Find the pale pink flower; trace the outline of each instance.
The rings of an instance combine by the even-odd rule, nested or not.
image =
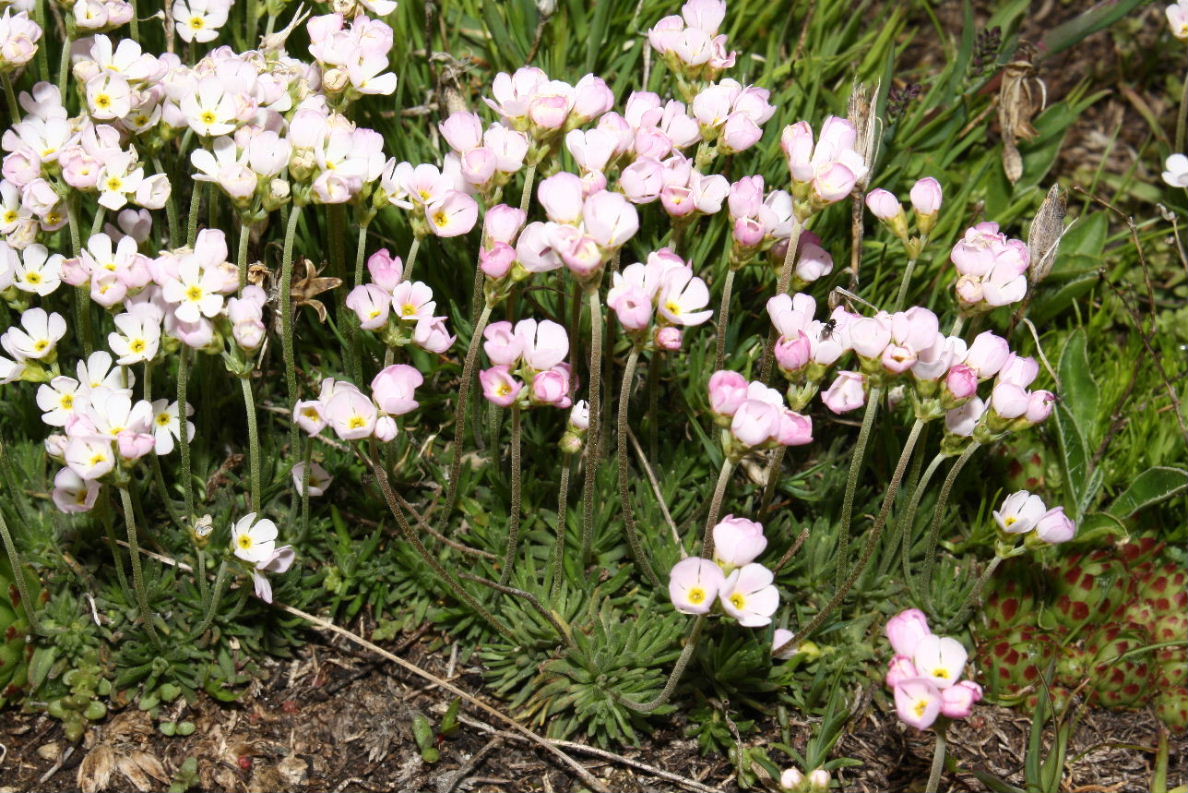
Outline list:
[[[704,615],[711,609],[725,581],[725,576],[721,568],[711,560],[697,557],[689,557],[675,564],[670,572],[669,589],[670,598],[677,611],[687,614]]]
[[[723,610],[738,621],[743,627],[762,627],[768,625],[779,604],[779,594],[773,583],[774,575],[768,568],[756,563],[751,563],[733,571],[724,581],[718,594]]]

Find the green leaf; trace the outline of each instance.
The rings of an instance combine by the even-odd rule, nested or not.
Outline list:
[[[1071,333],[1062,353],[1059,366],[1062,404],[1064,405],[1079,429],[1084,441],[1091,442],[1095,436],[1096,422],[1099,406],[1099,388],[1092,375],[1091,365],[1087,353],[1086,332],[1082,329],[1077,329]]]
[[[1055,420],[1060,450],[1060,463],[1067,502],[1073,505],[1072,520],[1079,520],[1081,516],[1080,505],[1084,502],[1090,457],[1083,437],[1076,423],[1065,404],[1057,404],[1053,416]]]
[[[1126,490],[1110,505],[1109,512],[1119,518],[1125,518],[1142,509],[1170,498],[1188,488],[1188,471],[1176,468],[1159,466],[1150,468],[1137,476]]]
[[[1074,18],[1053,28],[1044,36],[1043,41],[1045,54],[1050,57],[1075,45],[1090,35],[1106,28],[1135,11],[1140,6],[1144,4],[1145,0],[1115,0],[1111,2],[1102,2]]]

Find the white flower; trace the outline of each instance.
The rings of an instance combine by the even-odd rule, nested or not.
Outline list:
[[[118,357],[117,363],[122,366],[150,361],[156,356],[159,346],[161,331],[160,325],[150,316],[146,316],[144,312],[118,314],[113,321],[120,332],[111,332],[108,337],[109,346]]]
[[[64,258],[59,254],[49,255],[44,245],[34,244],[24,249],[20,262],[15,264],[12,275],[13,279],[12,283],[20,290],[37,294],[44,297],[55,291],[61,283],[61,266]]]
[[[116,458],[110,441],[90,436],[75,436],[70,439],[66,448],[65,461],[68,467],[84,480],[93,480],[101,477],[113,470]]]
[[[227,22],[230,3],[212,0],[178,0],[172,5],[172,16],[178,35],[183,41],[204,43],[212,41],[217,38],[220,28]]]
[[[1003,531],[1010,534],[1024,534],[1032,530],[1047,510],[1041,498],[1026,491],[1022,490],[1011,494],[1004,501],[1000,509],[992,513],[995,520]]]
[[[118,73],[107,71],[90,78],[86,84],[87,109],[92,119],[105,121],[119,119],[128,114],[132,107],[132,90],[126,79]]]
[[[230,134],[238,127],[236,97],[226,89],[223,82],[217,76],[207,76],[199,80],[196,90],[184,96],[179,103],[179,107],[187,123],[198,135],[210,137]]]
[[[36,397],[37,405],[43,412],[42,419],[45,424],[54,427],[64,427],[69,419],[74,414],[79,395],[79,382],[73,378],[65,376],[59,376],[52,379],[49,383],[40,385]]]
[[[942,690],[952,686],[960,680],[968,655],[963,645],[956,639],[929,634],[920,639],[911,660],[920,676],[926,678],[938,688]]]
[[[115,366],[112,355],[106,351],[99,350],[94,352],[85,361],[79,361],[76,370],[80,392],[85,394],[95,389],[102,388],[119,391],[131,396],[131,389],[135,382],[135,377],[131,370]]]
[[[57,343],[66,333],[66,320],[58,313],[49,314],[43,309],[35,307],[24,312],[21,317],[21,327],[12,326],[0,338],[0,344],[17,361],[32,359],[43,359],[53,353]]]
[[[1174,187],[1188,187],[1188,156],[1180,153],[1176,153],[1169,156],[1165,162],[1165,169],[1162,174],[1163,180],[1168,184]]]
[[[724,610],[744,627],[762,627],[770,624],[772,616],[778,607],[779,599],[778,591],[773,584],[774,574],[762,565],[757,563],[752,563],[735,570],[726,579],[719,593],[719,600]]]
[[[99,204],[107,209],[114,211],[122,209],[128,203],[128,195],[135,194],[145,180],[143,171],[132,154],[125,152],[108,154],[98,174],[97,186],[100,191]]]
[[[314,497],[321,497],[334,479],[324,467],[314,461],[309,474],[309,496]],[[292,478],[298,493],[302,492],[306,468],[306,464],[302,462],[294,466],[292,470]]]
[[[253,512],[246,515],[233,525],[231,539],[231,546],[235,556],[254,565],[269,559],[273,554],[278,531],[274,522],[268,519],[257,520],[257,513]]]
[[[153,417],[152,422],[155,444],[155,452],[159,455],[166,455],[173,451],[175,439],[180,439],[180,424],[178,402],[169,402],[165,398],[152,402]],[[188,441],[193,439],[195,432],[195,426],[193,422],[187,420],[186,429]],[[193,406],[187,403],[187,416],[193,416],[194,410]]]
[[[178,320],[188,323],[197,322],[202,316],[213,317],[219,312],[223,305],[223,297],[218,291],[223,283],[223,279],[217,268],[201,268],[198,262],[191,257],[185,257],[180,263],[178,269],[178,277],[167,280],[163,288],[163,296],[166,301],[176,304],[175,313]]]

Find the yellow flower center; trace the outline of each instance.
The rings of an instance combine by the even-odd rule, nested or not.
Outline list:
[[[27,272],[24,277],[24,279],[27,283],[35,285],[42,283],[43,279],[41,274],[37,272]]]
[[[137,353],[143,353],[147,347],[146,341],[142,339],[133,340],[129,346],[132,352]]]
[[[108,191],[115,192],[121,192],[122,184],[122,180],[118,177],[109,177],[105,183]]]
[[[320,418],[320,415],[316,409],[311,407],[307,407],[302,413],[307,418],[312,420],[316,420]]]
[[[91,466],[96,466],[103,463],[107,460],[107,456],[101,452],[97,452],[91,457],[89,462]]]
[[[158,425],[164,427],[169,425],[171,421],[171,416],[167,413],[162,413],[157,416],[155,420]]]
[[[60,400],[60,405],[63,410],[72,410],[74,402],[74,394],[63,394]]]
[[[50,340],[42,339],[35,342],[34,347],[35,351],[41,352],[47,349],[50,345]]]
[[[189,21],[190,27],[195,30],[200,30],[204,28],[206,23],[204,18],[199,16],[193,16]]]
[[[418,307],[416,305],[409,303],[402,304],[401,311],[402,315],[407,317],[416,315],[418,311]]]
[[[693,587],[688,592],[687,598],[690,603],[695,605],[699,605],[707,600],[708,594],[702,587]]]
[[[739,610],[743,610],[745,607],[747,602],[745,596],[741,593],[736,592],[730,596],[729,600],[734,607]]]
[[[447,226],[449,222],[449,216],[443,211],[440,210],[433,215],[433,221],[436,226],[440,228],[443,228]]]
[[[109,108],[112,103],[111,97],[107,94],[98,94],[95,99],[95,104],[98,108],[105,109]]]
[[[951,674],[948,669],[939,668],[933,671],[933,676],[939,679],[943,679],[947,680],[951,678]]]
[[[1018,518],[1015,516],[1009,516],[1004,521],[1007,527],[1011,526],[1018,522]]]
[[[918,718],[923,718],[928,706],[929,701],[925,699],[918,700],[913,708],[915,713]]]
[[[668,311],[673,314],[681,314],[681,307],[675,300],[670,300],[666,302],[665,306]]]
[[[238,536],[236,543],[240,549],[245,550],[252,548],[254,542],[250,534],[245,533]]]
[[[351,429],[358,429],[364,427],[366,423],[365,419],[360,416],[353,416],[348,423],[348,427]]]
[[[507,383],[500,383],[496,388],[496,394],[499,396],[509,396],[514,391],[511,385]]]
[[[3,217],[6,224],[13,223],[18,219],[19,213],[15,210],[10,209],[4,213]]]
[[[205,124],[210,125],[214,124],[217,120],[216,114],[212,111],[206,111],[200,115],[200,120]]]
[[[191,285],[186,291],[185,296],[190,301],[197,302],[203,299],[204,291],[199,285]]]

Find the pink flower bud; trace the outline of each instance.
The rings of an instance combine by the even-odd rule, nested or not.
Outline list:
[[[656,330],[654,340],[658,349],[666,351],[678,351],[682,348],[683,342],[683,333],[681,329],[673,326],[660,327]]]
[[[732,235],[737,244],[746,248],[755,248],[766,238],[767,231],[761,222],[753,218],[747,217],[739,217],[733,224]]]
[[[480,251],[479,260],[479,267],[486,276],[496,280],[506,277],[514,264],[516,259],[516,250],[506,243],[502,242],[495,242],[492,247]]]
[[[382,442],[389,442],[395,439],[398,433],[398,428],[394,419],[390,416],[380,416],[376,419],[376,423],[372,433],[375,438]]]
[[[581,180],[576,174],[562,171],[543,180],[538,187],[538,198],[549,219],[557,223],[574,224],[582,217],[583,206]]]
[[[885,679],[885,684],[892,689],[900,683],[906,680],[919,677],[920,676],[913,663],[910,656],[907,655],[897,654],[890,663]]]
[[[906,656],[910,657],[914,655],[921,639],[932,634],[925,614],[918,609],[908,609],[889,619],[885,628],[886,634],[897,656]]]
[[[1032,424],[1042,423],[1051,415],[1056,397],[1052,392],[1044,390],[1037,390],[1029,394],[1026,416],[1028,422]]]
[[[1036,523],[1035,530],[1038,537],[1047,543],[1054,544],[1066,542],[1074,538],[1077,531],[1077,526],[1065,513],[1063,507],[1055,507],[1044,514]]]
[[[380,371],[371,382],[372,396],[379,408],[391,416],[399,416],[415,410],[419,405],[415,398],[415,389],[423,384],[424,378],[418,370],[411,366],[403,364],[395,364],[387,367]]]
[[[962,364],[956,364],[949,369],[945,379],[945,390],[952,399],[960,401],[970,398],[977,393],[978,380],[976,372],[969,366]]]
[[[774,349],[775,358],[781,370],[787,374],[796,373],[811,361],[812,346],[809,337],[802,331],[797,331],[797,335],[791,339],[785,336],[779,338]]]
[[[712,375],[709,381],[709,399],[711,408],[716,415],[729,417],[733,415],[746,398],[748,386],[746,379],[739,373],[727,370],[720,370]]]
[[[998,382],[1006,382],[1026,389],[1037,378],[1039,371],[1039,363],[1033,358],[1019,355],[1012,352],[1007,358],[998,373]]]
[[[511,245],[515,242],[526,220],[526,213],[518,208],[503,204],[497,204],[486,211],[484,218],[485,245],[500,243]]]
[[[480,117],[475,113],[463,111],[455,111],[446,120],[439,124],[439,129],[451,148],[460,153],[465,153],[482,145],[483,127]]]
[[[961,681],[955,685],[943,690],[942,695],[941,714],[950,719],[963,719],[971,715],[974,705],[983,698],[982,689],[978,684],[971,681]]]
[[[872,214],[878,219],[889,222],[902,215],[904,210],[899,201],[893,194],[882,188],[874,190],[867,194],[865,202]]]
[[[484,350],[493,364],[512,367],[519,361],[523,347],[523,341],[515,332],[512,323],[505,321],[500,321],[489,324],[484,330]]]
[[[653,314],[653,306],[652,297],[640,287],[632,285],[627,287],[608,300],[608,306],[615,311],[620,322],[625,329],[636,331],[643,330],[650,326]]]
[[[571,123],[585,124],[610,110],[614,104],[614,93],[602,78],[592,74],[587,74],[578,81],[573,90],[573,105],[570,117]]]
[[[851,371],[840,371],[837,377],[827,390],[821,395],[821,399],[830,410],[836,414],[842,414],[858,408],[865,404],[866,398],[865,387],[866,377],[860,373]]]
[[[802,121],[785,127],[781,135],[781,147],[786,157],[793,180],[804,183],[812,180],[814,173],[812,158],[814,145],[813,132],[811,127],[807,121]]]
[[[762,525],[747,519],[728,515],[712,528],[714,544],[714,560],[723,566],[740,567],[753,562],[763,551],[767,545]]]
[[[802,232],[799,244],[799,251],[795,266],[795,276],[805,282],[810,283],[832,272],[833,266],[833,260],[830,254],[822,247],[820,238],[810,232]]]
[[[910,192],[910,200],[917,215],[928,216],[937,214],[941,208],[943,195],[942,187],[938,181],[931,177],[925,177],[914,184]]]
[[[977,336],[966,354],[964,363],[974,369],[980,380],[988,379],[997,374],[1007,360],[1010,353],[1009,346],[1006,340],[990,331],[985,331]]]
[[[810,444],[813,439],[811,418],[787,409],[781,412],[776,438],[777,442],[784,446],[796,446]]]
[[[960,437],[970,437],[985,411],[985,404],[982,400],[975,396],[964,404],[954,409],[947,411],[945,418],[946,431]]]
[[[762,136],[762,128],[750,117],[740,112],[734,112],[727,117],[720,140],[724,153],[728,154],[741,152],[747,150],[758,142]]]
[[[1027,412],[1029,404],[1029,393],[1024,389],[1009,383],[999,383],[993,389],[990,402],[991,409],[999,416],[1005,419],[1013,419],[1022,416]]]
[[[532,381],[533,398],[536,402],[561,408],[567,408],[571,406],[570,389],[571,367],[566,364],[560,364],[550,369],[536,374]]]

